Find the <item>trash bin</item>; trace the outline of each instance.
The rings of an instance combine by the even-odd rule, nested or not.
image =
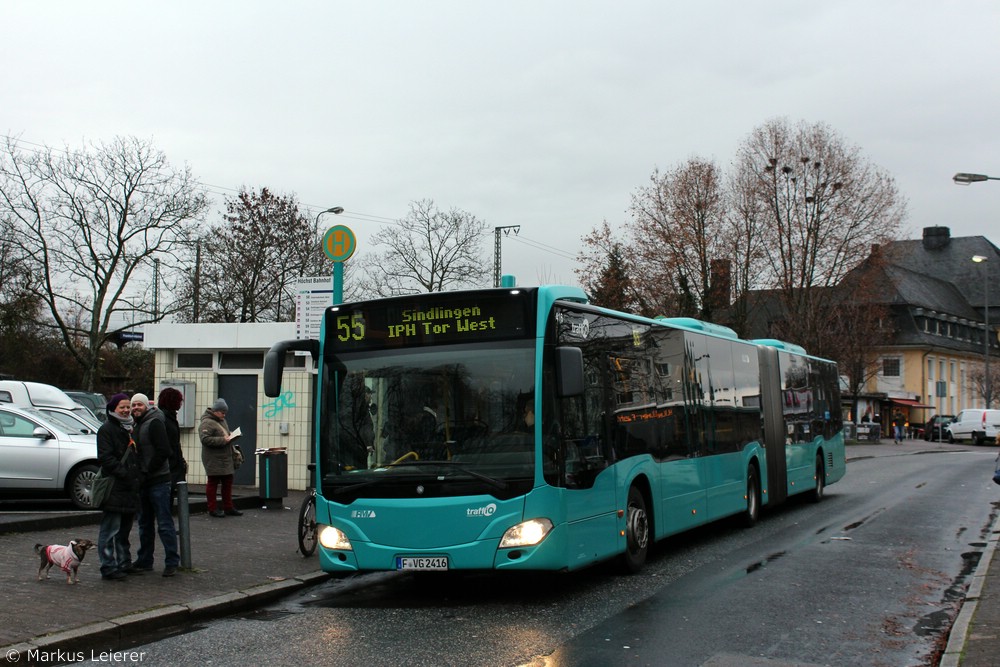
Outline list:
[[[281,499],[288,495],[287,455],[285,449],[269,449],[258,452],[259,464],[259,496],[266,502],[270,501],[276,503],[280,506]]]

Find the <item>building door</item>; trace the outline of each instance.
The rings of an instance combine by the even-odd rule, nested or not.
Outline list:
[[[244,455],[244,464],[235,472],[234,484],[251,486],[256,484],[256,472],[257,462],[255,454],[257,443],[256,421],[257,415],[258,375],[222,375],[218,376],[219,396],[225,399],[229,408],[226,420],[231,429],[241,428],[242,436],[236,440]]]

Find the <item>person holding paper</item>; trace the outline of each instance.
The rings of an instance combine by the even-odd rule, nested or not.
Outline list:
[[[206,411],[202,417],[199,428],[199,435],[202,446],[202,461],[207,475],[206,492],[208,511],[211,517],[241,516],[242,512],[236,509],[233,503],[232,492],[234,473],[233,455],[234,439],[239,437],[239,429],[232,433],[226,421],[228,406],[224,398],[218,398]],[[217,490],[221,487],[222,507],[218,505]]]

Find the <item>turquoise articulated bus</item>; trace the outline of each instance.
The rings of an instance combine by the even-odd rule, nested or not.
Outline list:
[[[743,341],[730,329],[687,318],[648,319],[592,306],[578,287],[546,286],[423,294],[337,305],[326,309],[320,340],[279,341],[265,357],[264,386],[267,396],[278,396],[286,357],[292,351],[309,351],[316,361],[315,460],[321,568],[329,572],[404,570],[572,570],[617,557],[630,572],[642,568],[652,541],[728,516],[740,515],[751,526],[761,510],[799,492],[821,500],[825,486],[842,478],[846,467],[836,364],[806,354],[802,348],[775,340]]]

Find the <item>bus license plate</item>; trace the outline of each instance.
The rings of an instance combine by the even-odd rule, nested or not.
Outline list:
[[[397,557],[396,562],[397,570],[448,570],[448,557]]]

